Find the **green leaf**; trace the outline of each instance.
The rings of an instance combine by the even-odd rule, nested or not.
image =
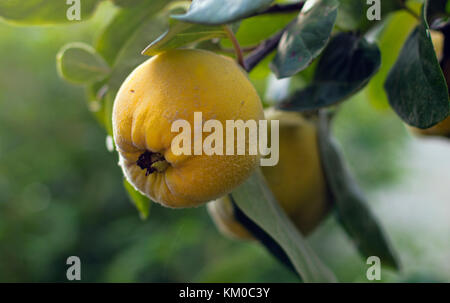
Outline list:
[[[208,26],[189,23],[171,19],[170,22],[170,28],[162,35],[144,49],[143,54],[151,56],[163,51],[180,47],[190,44],[218,37],[223,38],[227,37],[226,33],[222,27],[223,26]]]
[[[428,128],[444,120],[449,115],[450,105],[447,85],[434,50],[430,35],[426,12],[428,5],[424,5],[421,23],[412,32],[405,43],[395,64],[389,73],[385,83],[385,87],[388,97],[391,106],[396,112],[407,124],[420,128]]]
[[[57,63],[59,74],[68,81],[81,84],[86,84],[102,80],[108,76],[110,72],[109,66],[95,50],[95,49],[88,45],[83,43],[70,43],[63,47],[59,52],[57,56]]]
[[[105,118],[106,118],[105,111],[105,99],[108,87],[107,88],[107,83],[108,79],[105,80],[89,84],[86,88],[87,101],[89,110],[94,116],[100,125],[107,129]]]
[[[307,0],[301,12],[294,23],[290,25],[286,32],[282,36],[278,46],[277,53],[271,65],[271,68],[278,78],[290,77],[304,69],[319,55],[326,45],[329,40],[336,18],[339,4],[337,0]]]
[[[140,27],[136,29],[133,34],[121,50],[119,54],[117,55],[109,83],[109,87],[114,93],[117,92],[123,82],[130,73],[140,64],[149,59],[148,57],[141,54],[142,49],[146,47],[149,41],[155,39],[163,33],[166,29],[165,21],[160,18],[152,18],[142,23]]]
[[[275,200],[266,183],[259,169],[247,181],[232,192],[232,196],[239,209],[273,238],[284,250],[304,282],[333,282],[336,280],[333,274],[319,259]]]
[[[148,41],[156,38],[165,30],[166,26],[162,16],[156,15],[166,3],[166,1],[155,0],[157,1],[142,1],[136,5],[121,9],[100,37],[97,43],[97,47],[113,66],[105,87],[106,89],[105,97],[102,101],[102,118],[105,128],[110,136],[112,133],[112,108],[116,94],[124,80],[134,69],[148,58],[140,53],[143,48],[148,44]],[[140,22],[134,22],[136,18]]]
[[[66,4],[66,1],[60,0],[56,1],[52,0],[0,0],[0,17],[8,21],[19,24],[30,25],[42,25],[63,23],[76,22],[68,20],[67,16],[68,10],[75,4]],[[83,0],[79,2],[80,4],[80,16],[82,22],[91,16],[100,0]]]
[[[106,94],[103,103],[104,101],[104,112],[105,118],[104,116],[105,127],[107,134],[113,137],[112,116],[114,102],[117,91],[109,90],[108,90]]]
[[[122,181],[127,192],[129,197],[138,210],[142,219],[147,219],[149,215],[151,204],[152,201],[145,196],[143,195],[139,192],[125,179]]]
[[[136,31],[152,16],[156,14],[170,2],[166,0],[152,0],[150,1],[142,1],[137,5],[120,9],[113,19],[100,36],[96,43],[96,49],[105,59],[109,64],[113,65],[118,55],[122,49],[133,36]],[[146,39],[145,35],[142,39]]]
[[[356,0],[339,0],[340,4],[337,17],[336,24],[344,30],[355,30],[361,26],[361,24],[365,23],[367,19],[365,14],[367,10],[367,6],[364,1]]]
[[[371,80],[367,87],[366,93],[368,98],[373,105],[378,108],[383,109],[389,108],[389,105],[386,93],[384,89],[384,83],[389,72],[396,60],[400,52],[402,47],[411,31],[417,23],[417,19],[413,17],[410,13],[403,11],[399,11],[391,16],[381,34],[378,44],[382,54],[381,61],[381,66],[379,71]]]
[[[274,0],[193,0],[188,12],[182,15],[173,15],[172,17],[181,21],[192,23],[215,25],[227,24],[247,17],[269,6]]]
[[[366,258],[370,256],[376,256],[380,258],[382,264],[399,270],[399,265],[396,254],[392,248],[390,242],[369,207],[364,196],[352,176],[338,148],[336,140],[332,137],[329,127],[329,118],[325,112],[320,110],[319,133],[318,141],[320,153],[325,174],[334,201],[335,201],[338,217],[347,234],[351,237],[362,255]]]
[[[160,16],[154,16],[151,18],[147,18],[140,23],[127,27],[125,16],[131,17],[133,12],[139,13],[136,8],[143,9],[143,7],[136,4],[135,6],[121,10],[108,27],[102,37],[99,41],[103,41],[97,46],[101,49],[104,49],[104,55],[108,56],[113,66],[106,80],[89,85],[87,89],[89,102],[88,106],[99,122],[105,129],[110,136],[112,136],[112,110],[116,94],[124,80],[134,69],[149,58],[140,54],[140,51],[148,44],[148,40],[154,39],[160,35],[167,27]],[[126,36],[113,36],[109,31],[113,28],[119,28],[122,24],[130,34]],[[118,47],[107,51],[103,47],[107,45],[114,48],[115,43]],[[147,4],[146,8],[150,8],[146,0]],[[155,6],[150,7],[155,8]]]
[[[318,63],[312,83],[306,87],[293,93],[293,95],[282,101],[277,106],[284,110],[289,110],[298,111],[315,109],[332,105],[337,103],[349,97],[357,92],[364,87],[379,68],[381,59],[381,55],[377,46],[366,41],[363,37],[359,37],[348,33],[342,33],[335,36],[330,42],[324,51]]]

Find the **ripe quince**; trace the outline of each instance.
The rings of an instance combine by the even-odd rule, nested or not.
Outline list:
[[[204,50],[182,49],[163,52],[151,58],[136,68],[128,77],[122,85],[115,100],[113,110],[113,131],[116,147],[119,154],[119,163],[127,180],[138,190],[153,200],[165,206],[177,208],[198,206],[226,194],[245,180],[259,163],[259,155],[212,155],[176,154],[172,152],[171,143],[177,133],[170,130],[173,122],[182,119],[188,122],[194,131],[194,112],[201,112],[204,121],[215,119],[225,125],[227,120],[260,120],[264,118],[262,105],[257,93],[245,73],[232,59]]]

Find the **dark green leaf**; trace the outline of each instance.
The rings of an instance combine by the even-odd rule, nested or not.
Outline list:
[[[287,31],[285,31],[279,43],[276,55],[271,65],[271,68],[278,78],[290,77],[304,69],[317,57],[326,45],[331,34],[337,15],[337,8],[339,4],[337,0],[308,0],[294,23],[290,25]]]
[[[348,234],[353,240],[362,255],[366,258],[370,256],[376,256],[380,258],[382,264],[399,270],[399,265],[396,255],[391,246],[390,242],[370,209],[363,194],[355,182],[350,172],[341,155],[336,142],[330,132],[328,118],[323,109],[320,113],[319,132],[318,143],[326,178],[336,205],[339,220]]]
[[[96,44],[96,49],[105,59],[109,64],[113,65],[117,56],[123,48],[133,36],[136,31],[152,16],[157,13],[171,1],[163,0],[152,0],[150,1],[143,1],[137,5],[120,9],[105,30],[100,36]],[[146,39],[145,35],[142,39]]]
[[[104,81],[93,83],[86,87],[87,93],[88,103],[88,107],[95,117],[99,123],[105,130],[109,136],[113,137],[112,124],[112,111],[116,92],[109,89],[108,83],[109,79],[105,79]]]
[[[389,72],[396,60],[400,52],[402,47],[411,31],[416,25],[418,23],[416,18],[406,11],[398,11],[389,18],[386,25],[381,34],[378,43],[380,50],[382,54],[381,59],[381,65],[380,69],[374,77],[370,81],[367,87],[367,96],[372,104],[376,107],[381,109],[385,109],[389,108],[389,105],[386,93],[384,89],[384,83]]]
[[[309,110],[332,105],[337,103],[349,97],[357,92],[367,84],[370,79],[376,72],[380,66],[381,58],[380,51],[376,45],[368,43],[363,37],[359,37],[348,33],[342,33],[335,36],[330,42],[324,51],[318,63],[312,83],[305,88],[295,92],[294,94],[281,102],[278,107],[285,110]]]
[[[102,80],[108,76],[110,72],[110,69],[108,65],[103,59],[95,50],[95,49],[88,45],[83,43],[70,43],[61,49],[57,56],[57,64],[60,75],[65,79],[71,82],[82,84],[86,84]]]
[[[203,24],[216,25],[227,24],[249,16],[269,6],[274,0],[193,0],[188,12],[182,15],[175,15],[171,17],[185,22]]]
[[[333,274],[319,259],[275,200],[267,185],[261,172],[259,170],[247,180],[247,181],[232,192],[232,197],[242,212],[258,225],[274,239],[284,250],[301,277],[306,282],[334,282],[335,278]]]
[[[449,113],[450,105],[447,85],[434,50],[426,17],[427,6],[425,5],[423,11],[421,23],[412,32],[405,43],[395,64],[389,73],[385,85],[386,90],[390,104],[396,112],[406,123],[419,128],[428,128],[438,123],[446,118]]]
[[[165,33],[155,40],[148,46],[144,49],[143,54],[151,56],[163,51],[180,47],[193,43],[214,38],[221,37],[223,38],[227,36],[222,26],[208,26],[189,23],[171,19],[170,22],[170,28]]]
[[[0,0],[0,16],[6,20],[16,23],[30,25],[42,25],[64,23],[75,22],[69,20],[67,16],[68,10],[75,4],[66,4],[66,1],[60,0],[56,1],[44,0]],[[83,0],[79,2],[80,4],[80,15],[81,21],[87,20],[91,16],[100,0]]]
[[[125,179],[124,180],[124,186],[129,196],[129,197],[138,210],[142,219],[147,219],[149,215],[151,204],[152,202],[147,197],[143,195],[139,192]]]

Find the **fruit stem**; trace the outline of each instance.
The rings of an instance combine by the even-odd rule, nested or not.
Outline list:
[[[261,43],[260,46],[250,53],[245,59],[246,72],[249,72],[261,61],[274,50],[276,49],[281,38],[287,27],[280,31],[271,37]]]
[[[243,52],[239,43],[230,27],[231,26],[225,25],[223,27],[228,37],[232,43],[234,48],[237,60],[238,63],[245,69],[246,69],[244,61]]]

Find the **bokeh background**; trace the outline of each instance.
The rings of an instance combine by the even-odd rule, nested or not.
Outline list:
[[[297,282],[297,277],[279,263],[260,244],[229,240],[220,235],[209,218],[204,207],[174,211],[153,204],[149,219],[143,222],[124,191],[116,154],[107,151],[105,133],[96,122],[87,107],[83,88],[69,85],[58,77],[54,57],[63,44],[73,41],[92,42],[111,16],[112,7],[104,3],[90,21],[79,24],[51,27],[19,27],[10,25],[0,20],[0,282],[41,282],[66,281],[66,259],[73,255],[81,257],[83,282]],[[342,106],[335,124],[335,132],[354,173],[369,198],[371,205],[400,254],[404,269],[400,274],[382,270],[382,281],[450,282],[450,141],[445,139],[413,137],[398,118],[388,109],[374,108],[363,92]],[[322,225],[308,240],[327,265],[331,267],[341,282],[365,281],[366,264],[331,214]],[[268,79],[259,80],[257,86],[265,85]]]

